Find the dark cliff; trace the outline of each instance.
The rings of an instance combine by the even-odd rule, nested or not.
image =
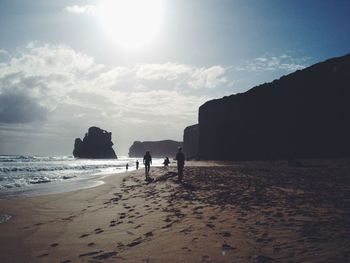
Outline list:
[[[163,157],[167,156],[171,158],[175,156],[177,152],[178,147],[182,147],[183,143],[171,140],[165,140],[161,141],[143,141],[145,142],[135,141],[133,144],[129,149],[129,157],[143,157],[146,151],[150,151],[152,157]]]
[[[75,143],[73,153],[74,157],[82,158],[111,159],[117,158],[117,157],[112,147],[113,145],[111,138],[112,135],[111,132],[108,132],[97,127],[90,127],[83,140],[79,138],[75,139]]]
[[[199,158],[205,159],[235,160],[296,158],[339,157],[350,156],[350,55],[334,58],[282,77],[278,80],[258,86],[244,93],[210,101],[201,106],[199,110]]]
[[[199,126],[197,123],[196,125],[192,125],[187,127],[184,129],[183,142],[183,151],[187,159],[193,159],[197,158],[198,152],[198,142],[199,130]]]

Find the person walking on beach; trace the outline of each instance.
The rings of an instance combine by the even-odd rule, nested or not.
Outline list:
[[[176,155],[176,158],[175,158],[177,161],[178,176],[178,180],[181,181],[182,181],[183,177],[183,172],[185,161],[185,157],[181,147],[180,148],[179,146],[178,151]]]
[[[127,162],[126,167],[126,171],[128,171],[129,164]]]
[[[143,164],[145,165],[145,171],[146,181],[149,177],[150,166],[152,163],[152,158],[149,151],[146,151],[146,155],[145,153],[143,160]]]
[[[136,160],[136,167],[137,171],[139,167],[139,162],[140,161]]]
[[[165,157],[163,164],[164,164],[164,167],[168,167],[168,166],[170,162],[168,157]]]

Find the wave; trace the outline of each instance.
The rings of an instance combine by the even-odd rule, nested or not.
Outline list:
[[[100,165],[85,165],[67,166],[47,167],[0,167],[0,173],[22,172],[44,172],[66,170],[87,170],[96,169],[111,168],[115,168],[120,167],[125,165],[116,164],[110,165],[106,164],[102,164]]]
[[[0,155],[0,163],[3,162],[33,162],[52,161],[61,161],[74,160],[76,159],[72,156],[38,156],[20,155]]]
[[[127,162],[129,165],[129,171],[135,169],[136,158],[126,158],[122,157],[118,159],[77,159],[72,156],[38,156],[16,155],[0,155],[0,197],[2,192],[11,191],[15,189],[21,190],[22,188],[31,187],[48,184],[56,182],[68,182],[72,180],[76,181],[81,180],[88,180],[107,174],[116,173],[125,171],[125,166]],[[158,162],[161,166],[162,159],[154,159],[154,164],[156,167]]]

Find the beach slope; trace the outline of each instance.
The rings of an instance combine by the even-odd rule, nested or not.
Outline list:
[[[145,182],[142,170],[105,177],[105,184],[97,187],[60,194],[7,200],[0,200],[0,212],[13,215],[8,222],[0,224],[0,244],[1,262],[206,262],[344,262],[350,258],[350,162],[346,159],[340,160],[306,160],[295,162],[187,162],[185,169],[185,178],[183,183],[177,182],[176,167],[162,168],[152,168],[151,172],[154,182]]]

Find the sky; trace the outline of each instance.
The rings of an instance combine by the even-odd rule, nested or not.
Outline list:
[[[97,126],[111,132],[117,155],[127,155],[129,147],[135,141],[171,139],[181,141],[185,127],[197,123],[199,106],[209,100],[246,91],[255,86],[275,79],[329,58],[350,53],[350,1],[346,0],[194,0],[71,0],[50,1],[44,0],[0,0],[0,154],[67,155],[72,154],[74,138],[83,137],[89,127]]]

